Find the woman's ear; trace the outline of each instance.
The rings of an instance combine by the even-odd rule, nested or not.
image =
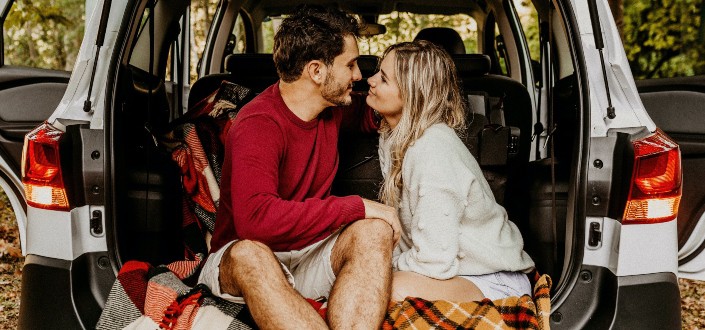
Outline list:
[[[312,60],[305,65],[304,69],[304,73],[307,74],[312,81],[319,85],[324,83],[327,71],[327,68],[324,63],[318,60]]]

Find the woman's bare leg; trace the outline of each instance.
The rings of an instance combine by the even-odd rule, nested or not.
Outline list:
[[[401,301],[408,296],[415,297],[419,297],[428,300],[445,300],[457,302],[472,301],[483,300],[484,296],[479,288],[470,281],[464,278],[456,277],[446,280],[439,280],[424,276],[413,272],[400,271],[393,273],[392,294],[391,300]]]

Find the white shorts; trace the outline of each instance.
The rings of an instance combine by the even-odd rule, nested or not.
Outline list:
[[[339,231],[314,244],[299,250],[273,253],[279,260],[287,280],[303,297],[314,299],[321,297],[328,297],[333,284],[336,278],[331,266],[331,252],[340,233]],[[215,252],[210,254],[201,271],[198,282],[207,285],[215,296],[237,303],[244,303],[243,298],[230,295],[221,291],[219,278],[221,261],[224,254],[235,241],[231,241]]]
[[[459,277],[469,280],[478,287],[485,297],[493,301],[506,298],[513,296],[521,296],[525,294],[531,296],[532,296],[532,287],[526,274],[519,272],[498,272],[484,275],[464,275]]]

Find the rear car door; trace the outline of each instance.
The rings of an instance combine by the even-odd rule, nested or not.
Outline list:
[[[22,15],[21,10],[17,8],[17,3],[12,0],[0,1],[1,18],[3,29],[1,42],[3,51],[0,57],[0,154],[3,176],[20,175],[20,165],[22,158],[22,146],[25,134],[31,130],[49,117],[61,100],[66,90],[71,72],[67,71],[46,69],[12,63],[24,55],[13,53],[16,48],[10,46],[17,40],[12,40],[13,35],[12,30],[17,23],[17,17]],[[28,53],[36,54],[36,50],[29,48]]]
[[[692,279],[705,280],[705,210],[705,150],[705,76],[641,80],[637,84],[643,104],[656,125],[679,144],[681,150],[683,179],[682,194],[678,216],[679,276]]]
[[[0,185],[7,195],[14,209],[20,231],[23,250],[25,246],[24,235],[26,220],[26,207],[21,180],[21,161],[24,135],[49,117],[61,100],[67,87],[70,75],[68,71],[46,69],[18,64],[27,62],[29,57],[15,51],[23,47],[17,47],[19,41],[12,39],[19,33],[14,33],[18,24],[23,23],[27,13],[13,0],[0,0],[0,22],[3,28],[0,44],[3,50],[0,54]],[[24,48],[29,55],[42,56],[33,48]]]

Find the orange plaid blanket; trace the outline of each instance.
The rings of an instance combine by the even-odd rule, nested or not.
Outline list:
[[[419,298],[408,298],[403,301],[392,302],[387,312],[382,329],[389,329],[532,329],[549,330],[551,278],[547,275],[541,275],[534,286],[533,299],[527,295],[492,301],[488,299],[480,301],[458,303],[447,301],[429,301]]]

